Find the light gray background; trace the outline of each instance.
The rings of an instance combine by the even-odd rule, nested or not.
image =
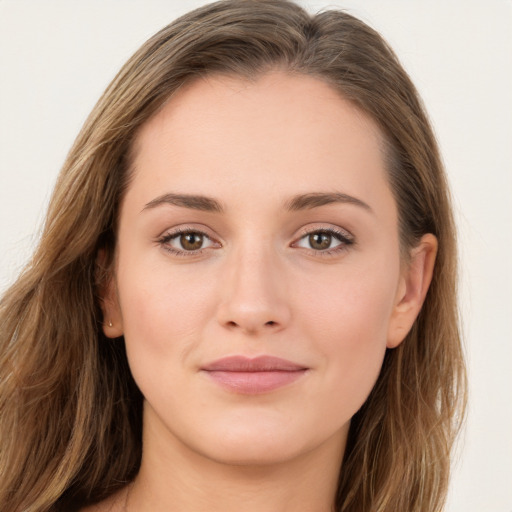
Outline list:
[[[301,3],[314,11],[327,6],[339,6],[367,21],[385,36],[397,52],[423,96],[438,136],[452,186],[460,233],[461,285],[461,306],[469,366],[471,392],[468,423],[456,463],[447,512],[512,512],[512,171],[512,0],[389,0],[305,1]],[[114,74],[143,41],[178,15],[204,3],[200,0],[31,0],[0,0],[0,292],[12,281],[33,248],[56,175],[83,121]]]

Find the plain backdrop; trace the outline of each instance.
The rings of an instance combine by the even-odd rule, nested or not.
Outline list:
[[[312,11],[331,6],[342,7],[380,31],[397,52],[424,99],[438,137],[452,187],[460,237],[461,286],[460,296],[471,391],[467,426],[456,458],[447,512],[512,512],[512,83],[512,0],[402,0],[305,1],[300,2]],[[179,15],[205,2],[198,0],[0,0],[0,292],[12,282],[37,241],[40,227],[56,176],[72,143],[89,111],[122,64],[148,37]]]

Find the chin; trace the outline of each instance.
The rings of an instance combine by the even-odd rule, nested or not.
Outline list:
[[[271,442],[259,439],[249,441],[237,439],[232,442],[225,440],[214,449],[209,448],[204,454],[208,458],[218,463],[232,466],[259,467],[276,465],[282,463],[295,459],[303,453],[305,447],[299,447],[282,440]]]
[[[319,429],[304,429],[302,425],[253,421],[243,424],[217,429],[211,429],[199,437],[195,437],[194,441],[201,438],[201,443],[196,443],[196,449],[210,459],[219,463],[237,466],[269,466],[289,462],[307,454],[326,441],[325,438],[345,438],[345,432],[338,430],[330,436],[327,432],[319,432]]]

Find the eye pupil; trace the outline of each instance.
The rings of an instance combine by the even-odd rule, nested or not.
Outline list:
[[[332,235],[325,233],[320,233],[316,232],[318,233],[313,233],[309,235],[309,240],[310,246],[314,249],[320,250],[324,250],[328,248],[331,244],[332,239]]]
[[[184,250],[196,250],[200,249],[203,243],[203,235],[196,233],[184,233],[180,235],[180,243]]]

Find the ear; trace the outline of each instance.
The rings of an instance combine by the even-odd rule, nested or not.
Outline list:
[[[438,245],[437,238],[432,234],[425,234],[421,239],[418,245],[411,250],[410,258],[401,275],[394,306],[390,321],[386,348],[395,348],[405,339],[420,311],[432,279]]]
[[[103,319],[102,326],[105,336],[112,338],[116,338],[122,336],[124,332],[121,311],[114,277],[112,269],[113,263],[109,264],[106,250],[100,249],[96,258],[97,284],[100,301],[100,306],[103,313]]]

